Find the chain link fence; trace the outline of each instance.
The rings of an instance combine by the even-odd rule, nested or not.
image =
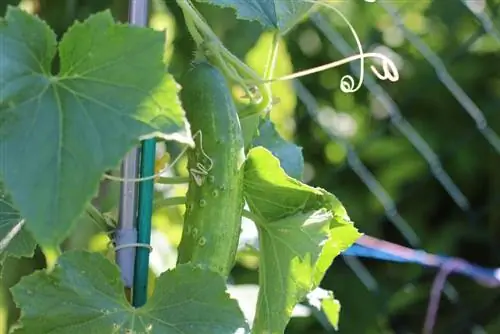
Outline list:
[[[363,87],[384,111],[388,118],[387,127],[392,127],[411,144],[427,165],[429,173],[425,180],[415,182],[425,182],[429,178],[434,178],[460,211],[464,221],[477,221],[483,219],[489,207],[500,205],[498,195],[494,201],[482,206],[472,205],[470,200],[447,170],[443,161],[455,154],[460,154],[460,149],[465,149],[471,137],[478,133],[483,137],[483,145],[488,145],[496,155],[500,154],[500,137],[488,120],[488,116],[451,74],[447,67],[453,65],[455,59],[467,55],[469,47],[486,35],[500,47],[500,33],[497,16],[490,13],[498,13],[499,3],[489,4],[481,0],[449,0],[449,6],[462,6],[470,13],[470,20],[478,26],[476,32],[466,38],[461,48],[454,50],[453,56],[445,59],[436,52],[416,33],[406,26],[404,16],[418,6],[418,1],[389,1],[379,0],[374,3],[366,3],[365,6],[378,6],[391,20],[391,29],[396,30],[427,63],[434,72],[435,78],[457,102],[459,106],[454,112],[468,114],[470,121],[470,130],[456,138],[456,144],[452,151],[442,150],[438,153],[426,140],[425,135],[421,134],[404,115],[404,111],[400,107],[386,87],[399,83],[384,84],[367,71],[363,74],[358,60],[350,63],[350,71],[358,80],[362,80]],[[362,156],[357,150],[367,143],[353,143],[348,137],[338,133],[334,128],[332,114],[337,111],[323,107],[303,82],[296,80],[294,86],[299,100],[309,115],[332,141],[341,146],[346,153],[345,163],[331,174],[332,179],[345,167],[353,172],[383,207],[387,221],[394,226],[408,245],[413,248],[425,247],[419,237],[418,233],[398,210],[398,204],[364,162]],[[317,32],[333,46],[344,58],[360,53],[338,28],[333,19],[323,12],[312,15],[311,21]],[[360,258],[344,255],[344,260],[368,290],[377,294],[380,284]],[[382,52],[404,67],[404,62],[398,54],[386,47],[370,43],[364,38],[364,52]],[[447,299],[458,308],[460,303],[460,293],[451,283],[445,283],[444,292]],[[468,328],[473,333],[486,333],[485,329],[471,319]],[[428,332],[432,329],[432,324],[425,324]],[[447,131],[437,127],[434,131]],[[357,22],[353,17],[352,22],[355,27]]]

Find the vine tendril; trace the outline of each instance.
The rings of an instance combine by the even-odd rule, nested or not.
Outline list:
[[[167,171],[171,168],[176,165],[180,159],[189,148],[187,145],[179,154],[174,160],[173,162],[163,169],[153,175],[147,177],[139,178],[125,178],[104,174],[103,178],[113,181],[120,182],[141,182],[153,179],[155,179]],[[199,134],[200,140],[200,150],[205,159],[209,160],[209,167],[204,166],[202,163],[198,162],[195,168],[190,169],[190,172],[194,179],[197,184],[200,182],[200,176],[207,175],[210,170],[212,169],[213,163],[212,159],[207,155],[202,146],[202,135],[201,131],[197,131],[192,138],[195,139]]]
[[[373,65],[369,66],[372,72],[379,80],[387,80],[394,82],[399,81],[399,75],[397,67],[390,58],[380,53],[366,53],[364,52],[358,35],[351,23],[338,9],[324,1],[312,0],[303,0],[303,1],[326,7],[340,16],[342,20],[346,23],[354,38],[358,49],[358,54],[336,61],[310,69],[305,70],[281,77],[259,80],[258,83],[267,83],[279,81],[285,81],[301,77],[320,72],[346,64],[356,60],[360,60],[360,70],[359,81],[357,85],[352,75],[344,75],[340,81],[340,88],[343,93],[353,93],[360,89],[364,80],[364,75],[365,67],[364,60],[368,58],[373,58],[381,60],[382,73]],[[255,84],[255,80],[247,80],[246,84]]]

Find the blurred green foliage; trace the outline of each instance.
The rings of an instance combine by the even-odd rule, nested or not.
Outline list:
[[[432,175],[425,161],[405,137],[392,126],[386,112],[364,87],[349,96],[339,90],[341,76],[352,73],[348,65],[300,79],[313,94],[324,110],[343,114],[354,126],[347,139],[352,143],[363,162],[381,183],[395,202],[401,214],[418,234],[422,247],[428,251],[460,257],[485,266],[500,266],[500,155],[487,143],[463,108],[440,82],[434,70],[414,46],[403,35],[382,7],[362,1],[337,2],[337,7],[349,18],[366,50],[378,45],[390,47],[402,59],[401,78],[397,83],[379,82],[398,105],[403,115],[417,130],[440,158],[444,168],[472,204],[469,212],[462,212]],[[483,32],[481,24],[460,0],[435,1],[421,0],[390,2],[398,7],[407,27],[425,41],[441,59],[457,82],[484,113],[491,127],[500,133],[500,42]],[[421,333],[435,271],[411,265],[363,261],[378,284],[370,291],[340,257],[331,267],[322,285],[327,289],[332,289],[342,305],[340,324],[340,333]],[[386,217],[382,206],[347,164],[347,155],[342,146],[330,139],[310,116],[294,93],[290,81],[273,84],[273,94],[281,100],[271,114],[281,135],[302,146],[306,164],[305,182],[322,187],[338,196],[361,232],[401,244],[406,242]],[[480,333],[474,324],[481,326],[488,333],[500,333],[500,292],[483,287],[465,278],[449,277],[460,296],[455,304],[442,299],[434,333]],[[232,10],[200,5],[199,9],[230,50],[261,73],[269,50],[271,38],[257,23],[237,20]],[[325,64],[344,57],[310,21],[305,21],[282,38],[276,75],[283,75]],[[117,19],[127,21],[127,0],[1,0],[0,15],[4,13],[7,4],[20,5],[47,21],[60,36],[75,19],[81,20],[94,12],[110,8]],[[194,44],[185,28],[181,13],[174,1],[153,0],[150,26],[160,30],[166,29],[167,47],[165,54],[170,70],[177,78],[188,68],[194,52]],[[43,266],[43,257],[38,254],[33,259],[9,260],[5,263],[1,297],[4,305],[0,313],[0,332],[4,323],[13,323],[18,315],[7,289],[19,280],[20,276]],[[95,237],[96,228],[83,218],[76,233],[66,243],[67,249],[86,247],[108,253],[106,234]],[[154,220],[155,228],[167,234],[170,243],[177,244],[180,238],[183,207],[156,210]],[[286,333],[324,333],[328,332],[315,317],[293,318]],[[256,283],[255,260],[243,255],[233,274],[236,283]],[[106,184],[96,202],[111,212],[116,205],[117,184]],[[324,12],[332,26],[339,30],[351,46],[355,46],[352,36],[335,12]],[[500,31],[500,0],[488,0],[486,12]],[[174,156],[180,151],[173,146],[168,152]],[[174,190],[179,195],[186,191],[180,186]],[[177,170],[182,175],[183,162]]]

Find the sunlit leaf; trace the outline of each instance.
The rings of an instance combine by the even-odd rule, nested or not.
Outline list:
[[[308,303],[319,311],[323,312],[326,318],[335,330],[338,330],[339,318],[341,306],[339,301],[335,299],[332,292],[330,291],[319,288],[317,288],[307,295]]]
[[[258,147],[250,150],[245,167],[245,198],[252,212],[256,217],[259,234],[260,266],[259,272],[260,288],[254,327],[255,332],[283,333],[290,318],[294,306],[305,298],[307,294],[318,286],[334,258],[354,243],[361,236],[351,223],[344,208],[335,196],[322,189],[308,186],[288,176],[279,165],[279,160],[263,147]]]

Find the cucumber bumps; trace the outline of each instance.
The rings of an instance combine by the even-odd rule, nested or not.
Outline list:
[[[189,262],[205,266],[225,277],[229,275],[235,259],[241,226],[241,217],[243,206],[243,165],[245,160],[243,136],[235,105],[225,78],[217,68],[205,62],[199,62],[184,76],[180,95],[192,132],[195,136],[196,148],[188,150],[188,166],[190,178],[182,238],[180,243],[178,263]]]

